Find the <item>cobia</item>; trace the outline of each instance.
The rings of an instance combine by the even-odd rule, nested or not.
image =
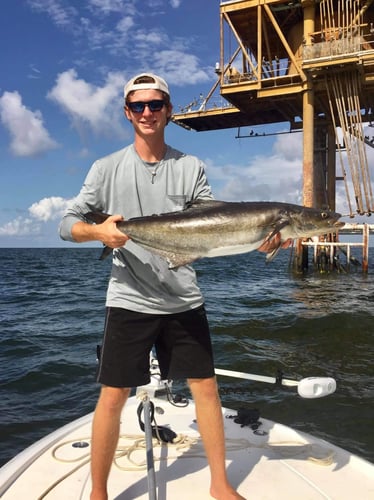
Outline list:
[[[227,202],[215,200],[197,200],[185,209],[181,211],[135,218],[117,222],[117,228],[136,243],[167,260],[171,269],[179,266],[188,264],[200,258],[245,253],[258,249],[267,253],[267,261],[272,260],[280,248],[288,246],[293,239],[305,238],[337,231],[344,223],[338,221],[340,214],[327,210],[311,208],[292,204],[276,202]],[[103,223],[110,215],[96,212],[91,212],[84,215],[89,222]],[[104,249],[101,259],[110,253],[111,249]]]

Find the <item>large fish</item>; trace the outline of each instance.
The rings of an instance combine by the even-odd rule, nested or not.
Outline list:
[[[326,210],[310,208],[292,204],[275,202],[226,202],[214,200],[197,200],[185,209],[181,211],[135,218],[117,222],[117,228],[138,244],[150,251],[165,258],[168,262],[171,269],[179,266],[188,264],[202,257],[213,257],[250,252],[256,249],[267,252],[267,261],[272,260],[281,247],[286,247],[293,239],[310,237],[337,231],[344,223],[338,221],[340,214]],[[110,215],[96,212],[91,212],[85,215],[89,222],[103,223]],[[111,250],[105,248],[102,257],[107,255]]]

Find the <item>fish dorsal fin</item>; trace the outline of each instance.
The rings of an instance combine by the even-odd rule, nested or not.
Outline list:
[[[186,206],[186,210],[197,208],[201,209],[202,207],[207,208],[219,207],[220,206],[227,205],[227,202],[219,201],[221,200],[205,199],[197,199],[189,202],[188,202]]]
[[[110,215],[103,212],[96,211],[92,211],[84,214],[84,218],[90,222],[96,224],[100,224],[106,221]]]
[[[228,203],[217,200],[207,199],[198,199],[187,203],[184,209],[171,212],[164,212],[159,214],[155,214],[145,217],[151,217],[156,219],[161,216],[173,215],[177,213],[186,215],[194,213],[195,211],[197,212],[203,209],[205,210],[211,208],[217,208]],[[132,222],[140,220],[144,221],[145,216],[140,216],[134,217],[127,219]]]

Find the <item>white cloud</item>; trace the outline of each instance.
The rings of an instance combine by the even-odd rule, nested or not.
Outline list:
[[[294,161],[296,158],[298,161],[302,161],[303,153],[303,137],[302,133],[297,133],[289,133],[282,135],[278,135],[274,144],[273,149],[276,154],[282,157],[287,160]]]
[[[17,237],[32,235],[33,236],[41,234],[43,224],[52,221],[60,219],[66,210],[68,206],[72,203],[74,199],[65,199],[61,197],[49,197],[34,203],[28,208],[29,216],[25,217],[20,216],[0,226],[0,236]]]
[[[217,198],[225,200],[238,200],[277,201],[301,204],[302,200],[301,194],[302,190],[302,134],[289,134],[278,136],[269,155],[262,155],[250,156],[247,161],[242,164],[226,164],[219,166],[213,165],[211,160],[207,161],[207,173],[210,182],[215,185],[214,193]]]
[[[30,64],[29,67],[29,72],[27,76],[27,78],[32,79],[40,79],[41,75],[41,71],[35,66],[32,64]]]
[[[44,222],[61,218],[68,206],[73,200],[67,200],[61,197],[57,197],[53,197],[45,198],[31,205],[28,210],[31,216],[35,218]]]
[[[34,10],[47,13],[56,25],[60,27],[69,27],[73,18],[77,16],[77,11],[74,7],[65,5],[64,6],[60,0],[28,0],[28,3]]]
[[[135,7],[134,1],[132,0],[124,2],[124,0],[89,0],[88,3],[90,7],[93,11],[97,11],[101,12],[105,14],[109,14],[114,12],[117,13],[125,11],[134,13]]]
[[[241,163],[224,163],[218,164],[210,159],[206,160],[208,178],[213,187],[215,197],[224,200],[257,200],[286,202],[299,204],[303,204],[303,158],[302,145],[303,135],[298,133],[290,133],[277,136],[271,150],[267,153],[250,157]],[[344,215],[348,215],[352,209],[352,214],[356,214],[356,205],[353,185],[345,151],[341,155],[347,172],[347,188],[343,181],[336,183],[336,210]],[[374,154],[374,148],[367,147],[367,155],[370,173],[373,176]],[[340,176],[341,168],[339,158],[337,158],[337,175]],[[351,205],[350,209],[347,197],[348,190]],[[264,140],[259,137],[256,141]],[[266,145],[262,148],[266,152]]]
[[[35,224],[35,220],[28,218],[18,217],[15,219],[7,223],[0,227],[0,236],[23,236],[39,234],[40,230],[40,225]]]
[[[200,66],[200,62],[197,56],[185,52],[180,50],[161,50],[152,55],[152,60],[155,67],[159,73],[167,75],[168,82],[172,84],[179,85],[194,84],[211,81],[211,76],[212,72],[208,69],[204,69]]]
[[[133,18],[129,16],[125,16],[118,22],[116,26],[116,30],[119,32],[127,35],[129,30],[133,27],[134,23],[134,22]]]
[[[144,22],[144,17],[156,16],[160,18],[164,14],[180,7],[182,0],[145,0],[141,2],[134,0],[87,0],[87,2],[75,3],[71,0],[28,0],[29,5],[37,12],[47,14],[57,27],[69,32],[79,48],[79,57],[75,58],[76,64],[86,67],[94,63],[95,69],[107,73],[108,61],[112,56],[116,58],[115,64],[119,64],[117,58],[121,57],[125,65],[133,68],[132,74],[145,70],[152,70],[169,78],[170,83],[177,85],[201,83],[210,81],[214,73],[212,68],[203,68],[197,56],[192,54],[200,42],[193,37],[183,37],[166,30],[163,22],[159,21],[152,26]],[[97,62],[102,60],[102,53],[106,56],[107,64],[97,66]]]
[[[160,29],[144,30],[146,29],[138,29],[133,35],[135,45],[134,50],[144,53],[147,47],[149,52],[149,46],[156,47],[167,46],[170,42],[168,35]],[[153,60],[154,57],[157,57],[158,54],[152,52],[149,57]]]
[[[48,132],[44,127],[42,115],[39,110],[31,111],[22,104],[22,98],[16,90],[15,92],[5,92],[0,98],[0,114],[2,123],[8,130],[11,136],[11,151],[17,156],[35,156],[59,146],[50,136]]]
[[[94,132],[109,135],[114,133],[122,138],[125,132],[122,125],[123,121],[123,116],[121,111],[122,103],[121,99],[123,82],[124,80],[123,75],[110,72],[103,87],[96,86],[78,77],[77,73],[73,68],[58,75],[55,86],[48,94],[48,98],[56,102],[61,108],[71,118],[73,125],[79,129],[82,124],[88,124]]]

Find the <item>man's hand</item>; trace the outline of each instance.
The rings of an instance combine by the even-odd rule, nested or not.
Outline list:
[[[271,253],[279,247],[283,248],[287,248],[292,245],[293,240],[292,239],[288,239],[283,242],[281,242],[281,234],[278,232],[270,238],[265,238],[263,242],[257,250],[261,252],[267,253]]]
[[[103,223],[97,224],[90,224],[83,222],[78,222],[72,226],[72,236],[76,242],[100,241],[105,245],[111,248],[118,248],[124,246],[129,237],[119,230],[116,223],[124,220],[121,215],[114,215],[108,217]]]
[[[126,234],[122,233],[117,227],[116,223],[124,220],[122,215],[114,215],[109,217],[101,224],[96,225],[96,229],[98,230],[99,234],[99,240],[105,245],[111,248],[118,248],[124,246],[129,238]]]

